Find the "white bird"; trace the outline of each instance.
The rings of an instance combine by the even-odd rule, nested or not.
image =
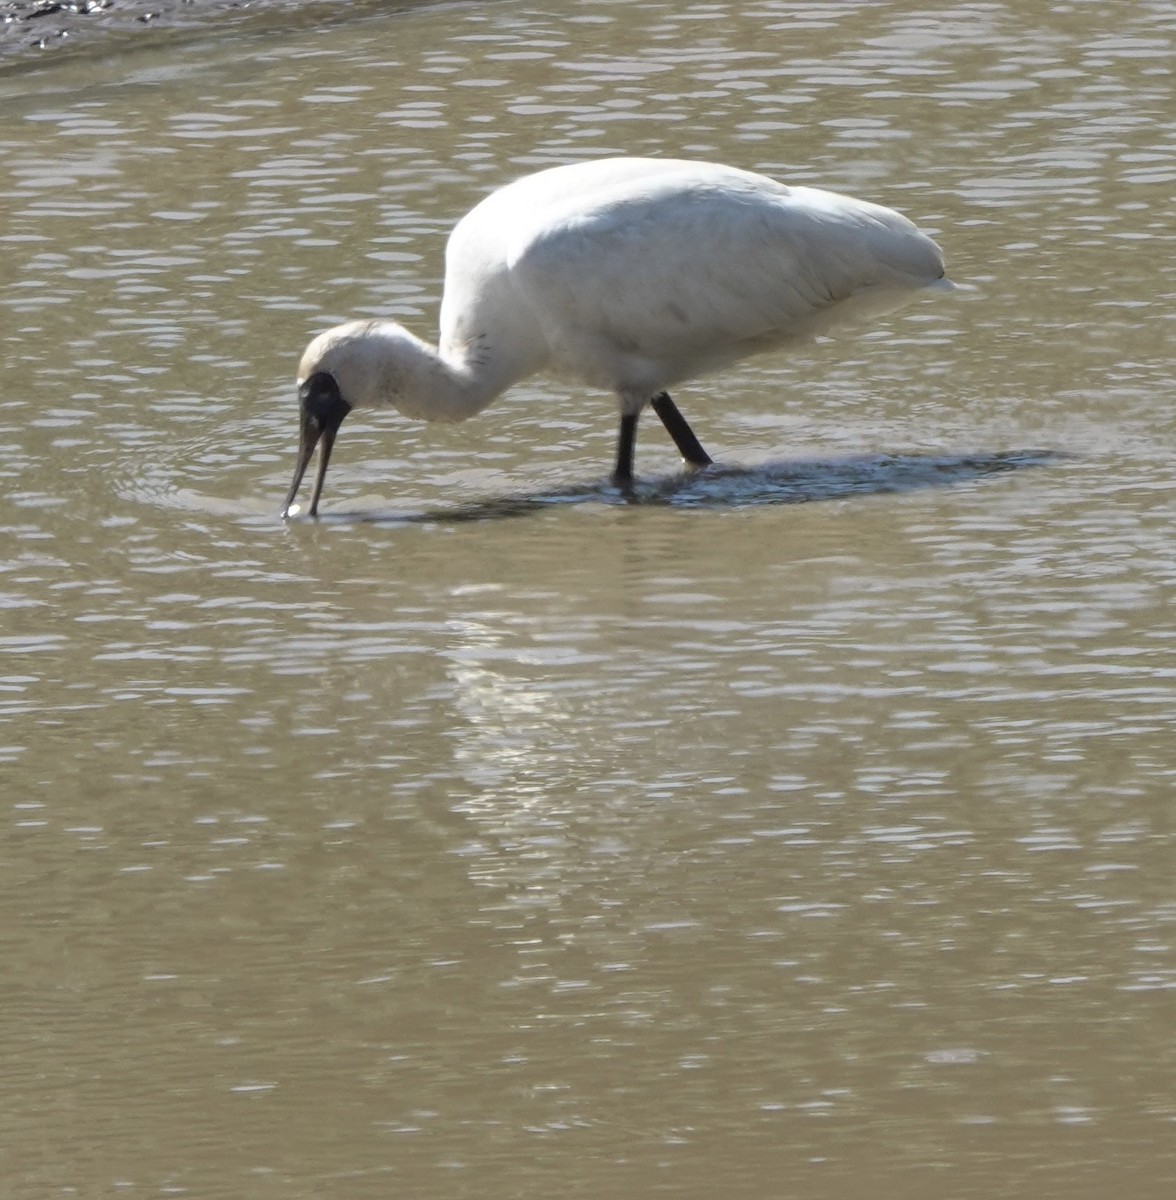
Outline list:
[[[315,516],[336,432],[351,409],[394,407],[409,417],[453,423],[474,416],[514,383],[542,371],[615,392],[620,402],[620,427],[613,481],[631,487],[637,420],[650,403],[688,464],[699,468],[712,462],[665,389],[760,352],[829,333],[900,306],[920,289],[949,289],[942,252],[933,240],[894,210],[827,191],[783,184],[761,175],[712,163],[615,157],[552,168],[519,179],[484,198],[457,224],[448,240],[438,348],[391,321],[352,321],[316,336],[302,356],[298,377],[301,422],[299,457],[282,515],[288,517],[314,448],[322,447],[308,515]]]

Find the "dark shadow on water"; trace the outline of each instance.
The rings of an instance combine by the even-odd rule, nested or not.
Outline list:
[[[746,468],[713,465],[703,469],[637,481],[630,494],[603,480],[546,491],[490,498],[414,513],[387,511],[354,511],[331,514],[326,518],[338,522],[369,522],[393,525],[414,524],[450,524],[524,516],[572,504],[594,503],[612,506],[658,506],[679,509],[724,509],[804,503],[961,485],[993,475],[1063,462],[1070,456],[1050,449],[950,454],[894,454],[783,461]]]

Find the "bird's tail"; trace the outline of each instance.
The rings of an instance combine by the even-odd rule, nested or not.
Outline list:
[[[970,285],[957,283],[949,279],[945,275],[925,285],[922,290],[932,290],[945,292],[966,291],[976,290]]]

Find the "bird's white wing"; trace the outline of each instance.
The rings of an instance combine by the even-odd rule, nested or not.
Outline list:
[[[629,185],[614,196],[566,197],[562,204],[549,204],[541,228],[525,230],[506,257],[511,282],[545,332],[555,364],[599,386],[639,389],[662,386],[756,351],[833,330],[852,318],[886,310],[943,275],[942,257],[934,243],[903,217],[886,209],[814,189],[788,188],[758,176],[727,170],[720,178],[662,175],[638,193]]]

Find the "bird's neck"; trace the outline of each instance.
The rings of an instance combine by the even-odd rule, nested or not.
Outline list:
[[[369,403],[394,407],[408,417],[433,422],[460,422],[476,414],[522,376],[521,365],[511,362],[488,345],[479,345],[474,352],[462,352],[467,348],[446,346],[440,349],[400,329],[395,350],[380,357],[371,375]]]

